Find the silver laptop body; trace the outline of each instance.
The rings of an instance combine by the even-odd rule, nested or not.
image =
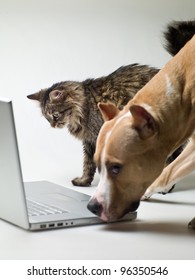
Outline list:
[[[87,208],[87,204],[91,196],[55,184],[47,181],[40,181],[23,183],[17,139],[12,103],[10,100],[0,99],[0,218],[13,224],[29,230],[43,230],[47,229],[68,227],[103,223],[100,219],[90,212]],[[136,212],[128,213],[121,221],[136,219]]]

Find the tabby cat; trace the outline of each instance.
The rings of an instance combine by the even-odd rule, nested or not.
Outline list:
[[[144,65],[132,64],[131,65],[123,66],[118,69],[110,75],[94,79],[88,79],[82,82],[70,81],[60,82],[38,92],[27,96],[30,99],[36,100],[40,102],[40,106],[43,114],[53,128],[60,128],[67,126],[69,132],[83,142],[84,159],[82,176],[72,180],[73,185],[80,186],[89,186],[94,178],[96,167],[93,161],[93,157],[95,150],[96,140],[100,129],[103,123],[103,120],[97,105],[100,102],[113,102],[120,110],[159,70],[155,68]]]

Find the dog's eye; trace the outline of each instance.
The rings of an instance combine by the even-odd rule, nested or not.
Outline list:
[[[114,176],[118,175],[120,173],[122,166],[119,164],[114,164],[110,166],[109,169],[110,174]]]

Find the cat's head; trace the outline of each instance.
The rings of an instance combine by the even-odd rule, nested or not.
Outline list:
[[[47,119],[52,127],[57,128],[55,127],[61,128],[74,122],[74,119],[81,117],[82,119],[82,106],[84,101],[83,88],[82,83],[72,82],[63,82],[52,85],[50,88],[43,89],[36,93],[26,96],[30,99],[39,101],[43,116]]]

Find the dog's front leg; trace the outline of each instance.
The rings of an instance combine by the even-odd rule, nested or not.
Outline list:
[[[169,165],[165,168],[164,169],[161,174],[152,184],[146,191],[142,199],[145,200],[152,196],[154,194],[158,192],[162,192],[165,193],[169,191],[173,184],[174,184],[180,180],[191,172],[195,170],[195,137],[194,135],[190,138],[189,142],[181,154]]]

